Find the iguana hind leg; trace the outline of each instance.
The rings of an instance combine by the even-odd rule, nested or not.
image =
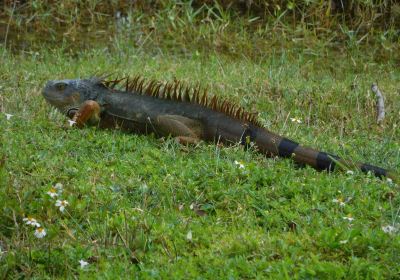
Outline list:
[[[100,113],[101,109],[99,104],[95,101],[91,100],[88,100],[83,103],[73,117],[73,121],[75,121],[77,126],[79,127],[83,127],[86,123],[90,124],[94,124],[99,122],[100,120]]]
[[[157,127],[163,135],[170,135],[176,138],[179,143],[184,144],[195,144],[199,142],[202,136],[203,126],[201,122],[197,120],[192,119],[178,115],[161,115],[157,117]]]

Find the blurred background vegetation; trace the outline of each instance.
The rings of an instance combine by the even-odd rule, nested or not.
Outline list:
[[[38,49],[45,45],[75,49],[87,48],[104,44],[114,47],[117,39],[122,39],[133,47],[155,50],[168,48],[171,52],[215,51],[234,56],[259,57],[282,48],[304,49],[317,53],[327,48],[335,50],[368,48],[368,53],[379,59],[397,58],[399,51],[400,4],[393,0],[305,0],[297,1],[275,0],[268,1],[254,0],[245,0],[233,1],[229,0],[157,1],[125,1],[117,0],[107,1],[91,0],[87,1],[69,0],[64,1],[50,0],[41,1],[35,0],[19,1],[5,0],[0,13],[0,43],[11,49],[27,50]]]

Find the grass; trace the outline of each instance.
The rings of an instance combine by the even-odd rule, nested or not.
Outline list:
[[[214,93],[238,103],[250,110],[259,110],[261,120],[268,128],[311,146],[358,160],[396,169],[400,164],[400,132],[398,87],[400,76],[393,62],[378,63],[363,53],[341,53],[330,51],[312,54],[284,50],[261,58],[257,63],[245,57],[234,60],[219,53],[195,52],[181,56],[160,50],[155,55],[120,44],[119,49],[94,49],[71,54],[61,49],[50,49],[15,54],[5,51],[0,69],[1,85],[0,146],[2,158],[0,192],[0,274],[4,278],[113,278],[117,275],[152,279],[179,278],[322,278],[326,279],[351,278],[396,278],[400,276],[399,263],[400,238],[397,232],[388,233],[383,230],[388,225],[398,229],[399,200],[397,187],[386,182],[363,174],[320,173],[310,168],[297,169],[290,160],[268,159],[251,151],[244,151],[239,147],[218,147],[204,143],[194,147],[181,147],[172,140],[87,128],[80,130],[69,127],[65,118],[48,106],[40,95],[40,91],[46,81],[51,79],[85,77],[97,71],[117,71],[165,80],[180,79],[190,82],[200,81]],[[386,95],[387,117],[382,127],[375,124],[374,98],[369,87],[375,80]],[[46,193],[57,183],[63,183],[62,198],[70,202],[63,214],[55,205],[55,200]],[[33,228],[22,221],[25,216],[34,216],[48,233],[42,240],[35,237]],[[291,116],[302,120],[301,124],[290,122]],[[90,263],[84,268],[80,268],[79,259]],[[239,168],[235,161],[243,161],[244,169]],[[5,113],[15,115],[7,121]],[[352,222],[343,217],[354,217]]]
[[[50,10],[37,1],[27,1],[22,4],[10,3],[0,14],[0,33],[7,34],[0,47],[0,278],[111,278],[176,279],[183,278],[360,279],[399,278],[399,204],[398,186],[358,172],[329,174],[308,168],[298,168],[290,160],[267,159],[251,150],[245,151],[240,147],[217,147],[206,142],[190,148],[181,146],[172,140],[92,128],[77,129],[69,127],[67,120],[45,102],[40,93],[47,80],[84,77],[101,72],[136,75],[167,81],[178,79],[191,83],[200,82],[214,94],[241,105],[250,111],[258,111],[260,120],[267,128],[306,145],[356,160],[400,171],[399,58],[398,31],[394,20],[398,15],[394,12],[383,20],[386,7],[397,8],[393,1],[350,1],[356,14],[351,17],[344,12],[327,17],[325,2],[292,1],[273,1],[277,6],[265,7],[263,1],[253,1],[245,16],[238,16],[240,9],[232,6],[232,13],[225,9],[229,1],[198,6],[178,1],[160,1],[157,10],[140,1],[129,9],[116,1],[99,5],[94,0],[78,7],[74,1],[53,1]],[[386,100],[386,119],[382,125],[376,125],[375,100],[370,88],[374,81],[383,92]],[[22,219],[33,216],[47,233],[43,238],[36,238],[35,229]],[[58,183],[64,186],[58,198],[51,198],[47,192]],[[69,201],[64,213],[55,205],[57,199]],[[114,12],[121,10],[123,17],[115,21]],[[80,267],[80,259],[89,262],[85,268]],[[301,119],[301,123],[292,122],[291,118]]]

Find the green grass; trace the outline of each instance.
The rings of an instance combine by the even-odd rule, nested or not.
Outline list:
[[[0,274],[4,278],[53,278],[76,277],[89,278],[140,277],[145,279],[188,278],[230,279],[249,278],[302,278],[335,279],[396,278],[400,276],[399,261],[400,239],[398,233],[385,233],[381,227],[389,225],[398,228],[399,201],[398,188],[386,182],[357,172],[353,174],[317,172],[310,168],[297,169],[290,160],[268,159],[251,151],[244,151],[239,147],[218,147],[204,142],[196,147],[181,147],[171,139],[157,139],[151,136],[130,135],[115,131],[86,128],[80,130],[68,127],[66,119],[49,106],[41,96],[40,91],[46,81],[52,79],[84,77],[96,72],[116,72],[170,81],[175,78],[194,83],[199,81],[213,93],[238,103],[250,110],[257,110],[266,127],[307,145],[357,160],[399,170],[400,163],[399,72],[394,61],[378,63],[368,53],[300,50],[273,50],[256,62],[244,56],[232,59],[219,53],[191,52],[179,55],[161,49],[152,54],[122,44],[113,49],[97,49],[73,53],[60,49],[44,49],[39,52],[4,53],[0,67],[0,157],[5,161],[0,166]],[[375,124],[375,100],[369,88],[376,81],[386,97],[387,117],[382,127]],[[62,197],[70,203],[62,214],[47,192],[56,182],[64,185]],[[24,224],[23,218],[29,215],[35,217],[48,232],[43,239],[36,238],[32,227]],[[79,259],[87,260],[90,264],[82,270],[79,266]],[[302,119],[302,124],[290,122],[291,117]],[[243,162],[245,169],[239,169],[234,160]],[[334,199],[343,199],[346,205],[340,206]],[[342,218],[349,215],[355,219],[351,222]],[[6,121],[5,113],[15,115]]]
[[[168,49],[168,53],[177,53],[181,55],[191,55],[193,50],[222,52],[234,58],[246,58],[258,61],[260,57],[267,56],[273,50],[278,53],[282,48],[311,53],[317,49],[322,50],[328,48],[343,52],[356,49],[360,53],[368,53],[375,61],[400,60],[400,42],[399,38],[400,18],[400,6],[395,0],[347,0],[318,1],[304,0],[279,0],[269,1],[259,0],[243,1],[221,0],[205,0],[187,1],[175,0],[145,1],[141,0],[129,1],[104,1],[48,0],[42,1],[28,0],[23,2],[7,1],[0,13],[0,42],[11,51],[17,49],[27,51],[42,50],[44,45],[52,47],[63,45],[74,50],[103,45],[119,48],[116,37],[121,38],[131,46],[139,49],[156,51]]]

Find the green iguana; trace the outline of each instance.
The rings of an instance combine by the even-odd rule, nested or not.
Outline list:
[[[78,127],[82,127],[86,124],[94,124],[104,128],[119,128],[137,133],[154,133],[160,136],[173,136],[181,143],[196,143],[202,140],[232,144],[237,143],[247,146],[253,142],[258,151],[268,156],[291,158],[297,163],[302,165],[307,164],[318,170],[332,171],[336,168],[345,170],[358,169],[365,173],[371,172],[378,177],[386,177],[398,182],[399,178],[394,172],[368,164],[361,164],[352,162],[327,153],[304,147],[293,141],[273,133],[262,127],[254,115],[226,101],[222,101],[215,97],[209,98],[205,90],[201,90],[200,86],[193,88],[188,87],[179,82],[168,83],[164,84],[156,81],[146,81],[139,76],[132,79],[127,78],[111,80],[100,78],[69,80],[49,81],[42,92],[46,100],[74,121]]]

